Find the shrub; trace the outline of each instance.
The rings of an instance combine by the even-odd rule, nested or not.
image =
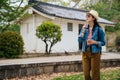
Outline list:
[[[19,55],[23,53],[23,47],[24,43],[22,37],[20,36],[21,35],[16,32],[4,32],[0,34],[0,55],[1,57],[10,58],[15,58],[19,56]]]
[[[115,30],[118,31],[116,30],[120,30],[120,23],[117,23],[115,26]]]
[[[110,26],[106,26],[105,29],[106,32],[115,32],[120,30],[120,23],[116,23],[115,26],[115,27]]]
[[[14,31],[20,33],[20,25],[18,24],[13,24],[8,27],[8,31]]]
[[[116,39],[115,43],[117,48],[117,51],[120,51],[120,36],[117,36]]]
[[[105,28],[106,33],[107,32],[115,32],[115,27],[107,26]]]

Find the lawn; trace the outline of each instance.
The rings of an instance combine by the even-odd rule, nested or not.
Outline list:
[[[120,68],[116,69],[113,69],[111,68],[107,70],[102,70],[101,73],[101,80],[120,80]],[[84,80],[84,76],[83,73],[80,73],[80,74],[68,76],[64,76],[55,78],[52,80]]]

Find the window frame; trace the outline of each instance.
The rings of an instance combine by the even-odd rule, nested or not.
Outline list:
[[[73,23],[69,22],[67,24],[67,31],[73,31]]]

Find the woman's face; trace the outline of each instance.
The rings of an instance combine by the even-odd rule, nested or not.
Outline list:
[[[86,20],[89,24],[89,22],[94,22],[95,18],[90,14],[87,14],[86,16]]]

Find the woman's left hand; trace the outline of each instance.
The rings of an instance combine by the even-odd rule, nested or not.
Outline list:
[[[97,46],[98,42],[92,39],[88,39],[87,41],[87,45],[96,44]]]

